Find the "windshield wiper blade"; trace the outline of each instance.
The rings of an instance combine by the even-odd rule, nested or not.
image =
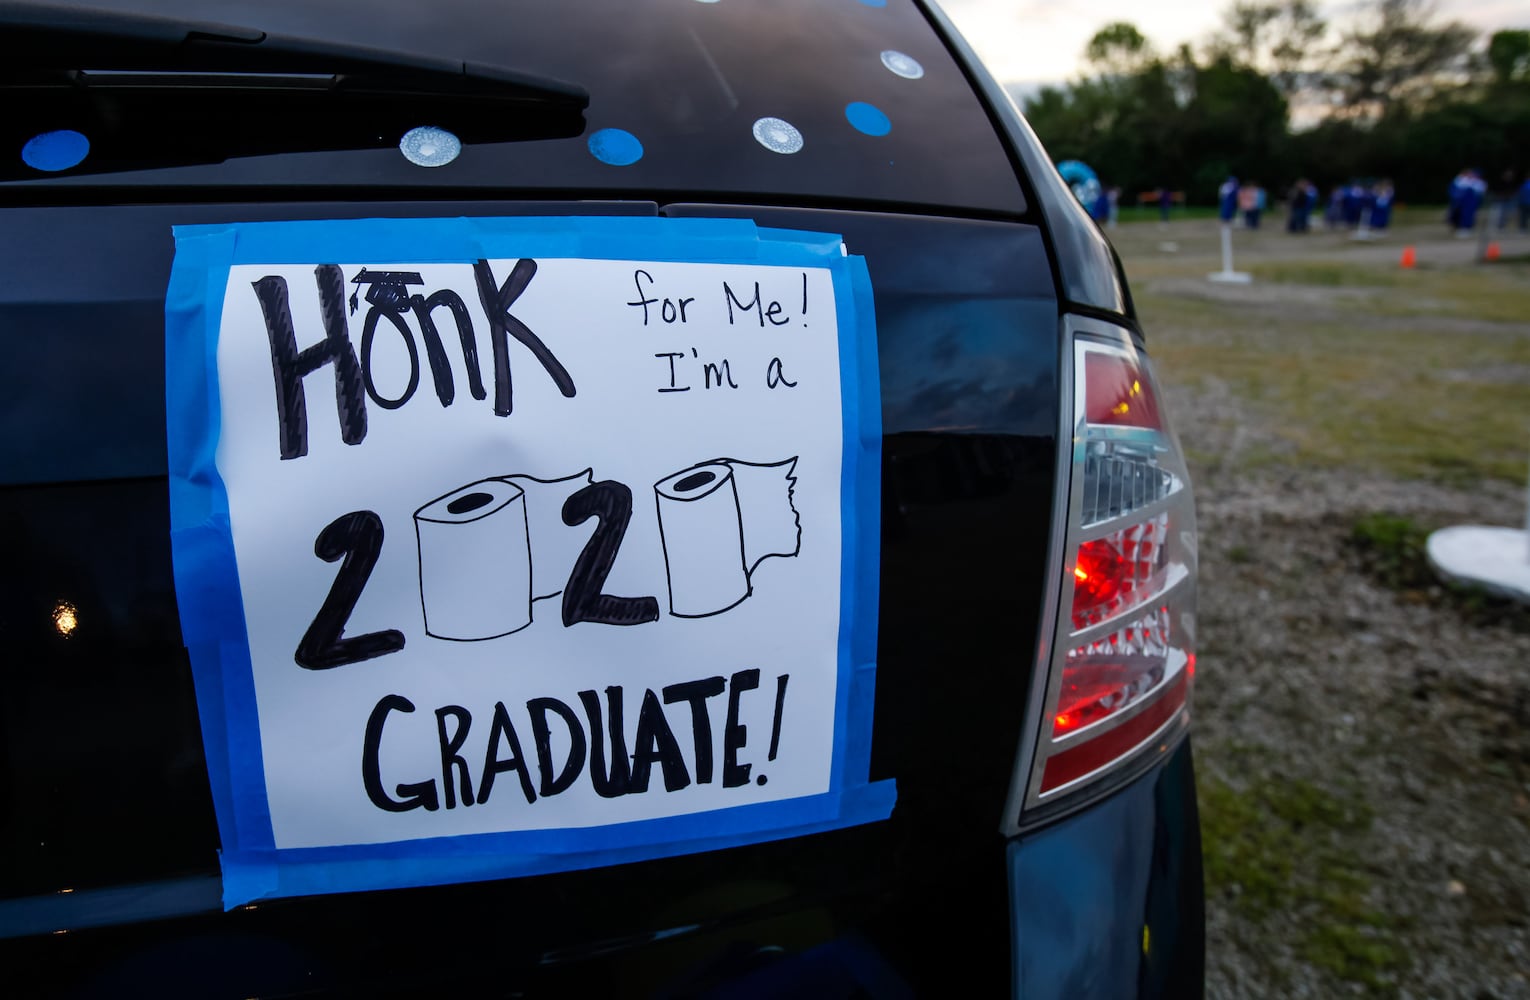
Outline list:
[[[0,120],[0,145],[18,150],[33,137],[67,129],[87,137],[90,151],[68,174],[113,172],[222,162],[232,157],[396,147],[405,131],[424,124],[449,130],[465,144],[564,138],[582,135],[589,96],[580,86],[499,67],[271,34],[256,29],[0,0],[0,93],[10,91],[10,112]],[[47,175],[19,159],[0,157],[0,180],[34,179]]]
[[[418,95],[461,96],[588,107],[589,93],[577,84],[521,72],[516,68],[368,48],[339,42],[268,33],[261,29],[50,4],[0,0],[0,80],[16,80],[63,71],[95,70],[267,74],[316,74],[333,76],[333,89]]]

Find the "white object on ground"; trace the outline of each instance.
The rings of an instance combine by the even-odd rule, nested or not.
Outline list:
[[[1530,533],[1523,529],[1474,525],[1463,525],[1440,529],[1429,536],[1426,548],[1429,561],[1436,571],[1451,581],[1478,586],[1490,592],[1530,604]]]
[[[1223,265],[1222,270],[1208,275],[1208,280],[1225,283],[1247,284],[1252,281],[1251,275],[1245,272],[1238,272],[1233,269],[1231,224],[1223,223],[1221,227],[1221,240]]]

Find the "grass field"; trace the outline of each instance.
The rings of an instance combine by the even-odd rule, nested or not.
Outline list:
[[[1245,400],[1276,439],[1265,443],[1268,458],[1319,466],[1348,465],[1396,474],[1458,481],[1475,476],[1523,482],[1530,439],[1530,341],[1523,332],[1530,319],[1530,262],[1512,251],[1530,250],[1530,239],[1508,243],[1511,258],[1491,264],[1470,263],[1469,247],[1423,227],[1403,227],[1386,246],[1347,243],[1342,235],[1238,234],[1247,246],[1239,262],[1255,279],[1247,289],[1206,283],[1206,274],[1220,267],[1210,252],[1162,251],[1163,238],[1142,245],[1138,232],[1117,230],[1140,313],[1156,357],[1183,385],[1201,389],[1213,380]],[[1421,263],[1410,270],[1399,267],[1400,247],[1412,228]]]
[[[1236,267],[1253,275],[1246,286],[1207,281],[1221,266],[1218,225],[1207,221],[1123,225],[1112,231],[1196,486],[1200,525],[1200,601],[1194,731],[1208,902],[1208,997],[1530,997],[1530,612],[1443,586],[1423,558],[1429,529],[1456,523],[1523,524],[1530,457],[1530,237],[1498,233],[1500,261],[1477,263],[1477,242],[1450,237],[1434,209],[1419,209],[1371,243],[1340,233],[1285,234],[1280,228],[1235,233]],[[1400,267],[1403,246],[1415,249],[1416,267]]]

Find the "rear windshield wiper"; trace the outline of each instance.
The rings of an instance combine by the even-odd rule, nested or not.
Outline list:
[[[446,129],[466,143],[519,141],[580,135],[589,96],[580,86],[502,67],[377,50],[335,42],[273,34],[250,28],[0,0],[0,89],[10,109],[0,127],[0,180],[46,177],[17,154],[32,137],[65,129],[88,138],[89,154],[70,174],[218,162],[236,156],[389,147],[413,126],[430,125]]]

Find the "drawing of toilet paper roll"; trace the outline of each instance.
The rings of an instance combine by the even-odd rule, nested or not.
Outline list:
[[[532,600],[557,596],[566,585],[569,570],[575,563],[595,529],[593,521],[570,527],[562,518],[563,506],[570,496],[593,483],[592,468],[558,479],[544,480],[521,474],[497,477],[523,490],[532,560]]]
[[[442,639],[473,641],[503,636],[522,629],[531,623],[531,591],[532,569],[524,490],[501,479],[487,479],[462,487],[419,508],[414,516],[419,552],[420,588],[427,634]]]
[[[793,474],[797,458],[767,465],[722,458],[682,470],[654,484],[669,585],[670,613],[677,617],[704,617],[727,611],[752,593],[751,577],[759,562],[769,556],[796,557],[800,548],[800,519],[792,501],[796,480]]]

